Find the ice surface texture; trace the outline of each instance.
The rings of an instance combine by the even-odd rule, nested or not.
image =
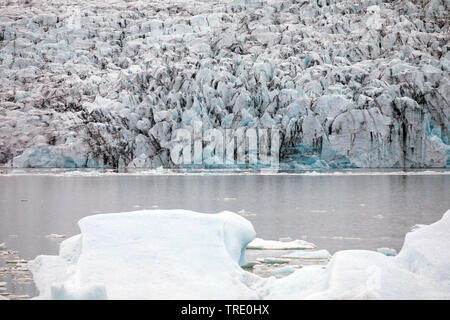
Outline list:
[[[61,0],[11,0],[0,4],[0,162],[14,167],[169,167],[173,165],[170,156],[175,130],[201,124],[204,130],[214,128],[221,130],[240,127],[277,128],[281,131],[281,166],[301,169],[355,167],[450,167],[449,130],[450,102],[449,2],[445,0],[416,1],[298,0],[169,1],[75,0],[69,3]]]
[[[234,213],[204,214],[181,210],[158,210],[88,216],[79,221],[81,235],[70,238],[61,243],[59,256],[39,256],[28,264],[42,299],[244,299],[450,299],[450,251],[446,248],[450,242],[450,209],[439,222],[418,229],[407,234],[403,248],[397,256],[390,257],[376,251],[353,250],[341,251],[334,254],[327,266],[306,266],[296,271],[291,267],[283,267],[277,272],[291,275],[281,279],[270,278],[266,279],[244,271],[240,266],[246,264],[243,259],[245,247],[256,235],[251,223]],[[319,254],[328,258],[328,252],[322,250],[309,253],[315,257]],[[299,258],[311,258],[300,254]]]

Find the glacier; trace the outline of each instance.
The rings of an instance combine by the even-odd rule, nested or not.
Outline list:
[[[139,1],[111,0],[10,0],[0,4],[0,166],[15,167],[111,168],[141,168],[176,167],[170,156],[178,129],[193,130],[195,126],[222,131],[240,128],[277,129],[280,133],[280,164],[281,168],[314,169],[366,167],[433,167],[450,168],[449,120],[450,112],[449,0],[406,1],[356,0],[236,0],[227,1],[201,0]],[[203,166],[214,166],[221,162],[212,157],[212,162]]]
[[[251,223],[244,218],[232,212],[223,212],[216,214],[205,214],[182,210],[149,210],[133,212],[104,214],[85,217],[78,222],[82,233],[62,241],[58,256],[38,256],[28,264],[40,293],[36,299],[450,299],[450,253],[447,247],[450,240],[450,210],[443,215],[442,219],[430,225],[420,227],[406,235],[403,247],[397,256],[387,256],[380,252],[363,250],[346,250],[335,253],[326,266],[308,265],[297,268],[293,265],[286,265],[271,272],[276,276],[264,278],[244,270],[246,249],[256,235]],[[295,259],[330,258],[326,250],[314,251],[299,251],[289,256]],[[269,241],[272,247],[277,242],[277,247],[286,242]],[[262,239],[256,242],[261,247]]]

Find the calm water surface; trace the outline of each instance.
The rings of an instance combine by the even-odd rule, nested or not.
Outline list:
[[[400,175],[340,176],[267,175],[145,176],[85,176],[17,175],[0,176],[0,242],[6,242],[7,247],[19,251],[22,258],[30,259],[40,254],[57,254],[59,241],[46,238],[50,234],[63,234],[69,236],[79,233],[77,222],[80,218],[93,214],[146,209],[186,209],[213,214],[225,210],[239,212],[253,223],[258,236],[267,239],[286,237],[305,239],[332,252],[343,249],[375,249],[382,247],[401,248],[405,234],[416,224],[427,224],[437,221],[450,206],[450,175],[420,175],[404,176]]]

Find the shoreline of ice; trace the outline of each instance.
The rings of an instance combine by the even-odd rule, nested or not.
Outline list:
[[[94,177],[117,176],[214,176],[220,175],[271,176],[365,176],[413,176],[436,175],[450,175],[450,169],[416,169],[400,170],[387,168],[383,170],[353,169],[346,170],[342,169],[319,171],[312,170],[302,171],[255,169],[194,169],[190,170],[161,168],[145,170],[130,170],[123,172],[119,172],[113,169],[108,170],[102,169],[94,169],[76,170],[56,168],[52,169],[41,168],[23,169],[0,169],[0,177],[27,176],[43,176],[66,177]]]
[[[388,256],[380,252],[365,250],[347,250],[335,252],[326,266],[314,265],[298,266],[286,265],[272,270],[275,277],[264,278],[246,271],[241,266],[246,265],[244,255],[249,243],[255,239],[256,234],[250,222],[234,213],[203,214],[184,210],[149,210],[133,212],[95,215],[79,220],[81,234],[62,241],[59,256],[39,256],[30,262],[29,266],[40,292],[38,299],[246,299],[450,299],[450,252],[445,249],[450,240],[450,209],[439,221],[407,233],[402,250],[395,256]],[[290,246],[291,242],[275,241],[278,249],[284,244]],[[329,257],[324,250],[313,255]],[[288,276],[276,280],[276,274]]]

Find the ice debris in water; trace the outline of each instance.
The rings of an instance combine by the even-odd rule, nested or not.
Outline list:
[[[282,166],[311,170],[342,167],[449,167],[450,67],[448,1],[368,1],[350,0],[284,1],[274,0],[252,1],[154,1],[18,0],[1,1],[0,98],[0,164],[16,167],[89,167],[150,168],[172,166],[170,152],[174,146],[175,132],[181,128],[190,130],[201,122],[202,129],[275,128],[280,129]]]
[[[6,250],[6,244],[3,242],[4,243],[0,243],[0,251],[5,250]]]
[[[311,249],[315,248],[315,245],[309,242],[302,240],[282,241],[270,240],[266,240],[259,238],[257,238],[248,244],[247,249],[274,250],[292,250]]]
[[[262,263],[269,264],[284,264],[289,262],[289,259],[278,258],[276,257],[268,257],[264,258],[258,258],[257,261]]]
[[[48,234],[50,235],[46,235],[45,237],[51,239],[62,239],[67,237],[66,235],[60,234]]]
[[[403,247],[396,257],[388,257],[377,252],[364,250],[346,250],[335,253],[326,267],[308,266],[302,268],[290,275],[275,282],[269,283],[265,289],[267,293],[263,298],[272,299],[450,299],[450,251],[445,248],[450,241],[450,210],[444,214],[442,219],[435,223],[421,228],[406,235]]]
[[[295,259],[310,259],[325,260],[331,258],[331,257],[330,253],[326,250],[321,249],[323,250],[311,251],[296,251],[286,255],[283,255],[282,258]]]

